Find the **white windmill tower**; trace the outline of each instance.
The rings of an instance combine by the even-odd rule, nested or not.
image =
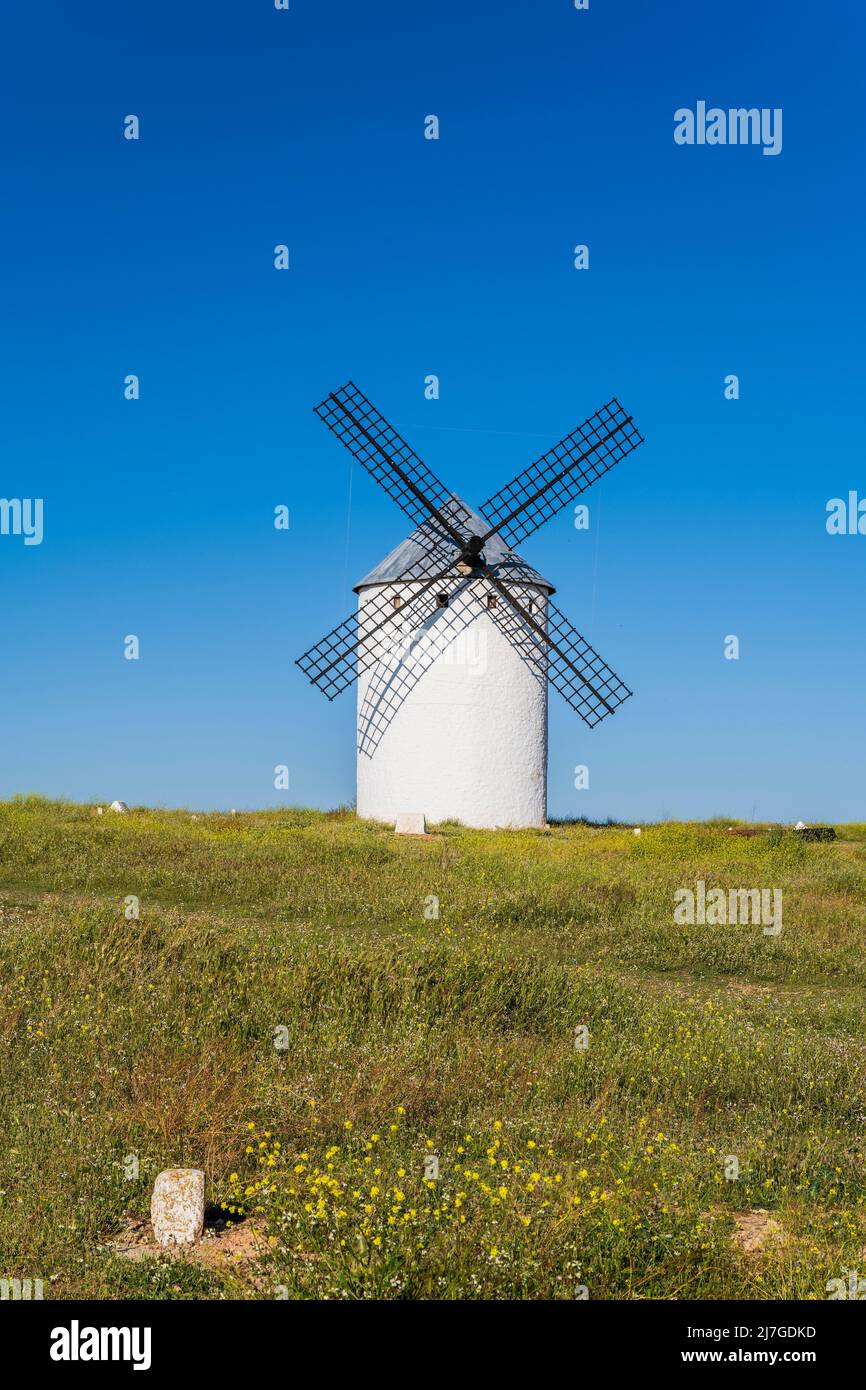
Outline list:
[[[644,441],[616,400],[612,400],[482,506],[480,516],[443,485],[351,382],[317,406],[315,410],[418,527],[356,586],[358,609],[297,661],[302,670],[331,700],[358,678],[358,815],[392,823],[404,812],[421,812],[432,823],[452,818],[477,827],[538,827],[546,822],[547,738],[547,684],[552,684],[591,727],[613,712],[631,693],[551,601],[553,586],[511,549]]]
[[[409,578],[430,554],[430,523],[425,523],[357,584],[361,640],[365,658],[358,682],[357,811],[361,817],[393,822],[401,811],[419,810],[431,823],[453,818],[477,827],[541,826],[546,822],[547,738],[546,670],[544,660],[526,661],[495,619],[500,597],[487,582],[468,573],[432,587],[423,608],[423,580]],[[524,603],[542,625],[553,586],[492,537],[485,547],[485,561],[496,578],[506,578],[518,567]],[[461,520],[478,536],[486,529],[483,521],[454,497],[442,513]],[[383,632],[371,633],[384,602],[396,615]]]

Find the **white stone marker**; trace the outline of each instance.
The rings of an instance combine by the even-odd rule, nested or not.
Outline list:
[[[401,812],[396,816],[395,833],[399,834],[422,835],[426,834],[425,816],[421,813],[411,812]]]
[[[126,803],[122,801],[116,800],[111,803],[110,808],[113,811],[117,813],[126,813],[129,809]]]
[[[151,1220],[155,1237],[159,1245],[193,1244],[201,1237],[204,1221],[205,1176],[203,1170],[189,1169],[174,1169],[161,1172],[155,1181],[151,1205]]]

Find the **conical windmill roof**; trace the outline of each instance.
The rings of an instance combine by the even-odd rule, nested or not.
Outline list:
[[[443,570],[447,568],[448,560],[455,549],[454,543],[434,517],[430,518],[390,552],[363,578],[354,586],[355,593],[365,587],[392,583],[401,579],[405,582],[416,582],[429,576],[429,559],[431,551],[443,554]],[[483,555],[486,563],[498,579],[533,585],[555,592],[554,586],[510,548],[497,534],[485,543]],[[481,516],[454,494],[442,509],[443,515],[464,534],[483,534],[489,527]]]

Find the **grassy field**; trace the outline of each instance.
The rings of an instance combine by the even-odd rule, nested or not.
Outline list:
[[[26,799],[0,805],[0,1114],[0,1278],[42,1278],[46,1297],[155,1298],[576,1298],[826,1298],[826,1281],[866,1267],[866,826],[844,826],[835,844],[803,843],[789,831],[734,836],[724,823],[625,828],[565,825],[538,832],[483,833],[445,825],[427,839],[400,839],[349,814],[296,811],[227,816],[145,811],[97,816],[92,808]],[[147,1215],[154,1175],[168,1165],[205,1168],[210,1199],[229,1221],[263,1234],[258,1258],[206,1264],[159,1255],[132,1262],[111,1249],[131,1219]],[[676,925],[673,894],[703,878],[709,886],[782,888],[785,926],[777,937],[756,926]],[[748,1251],[736,1234],[757,1209],[773,1218],[763,1245]],[[128,896],[139,898],[140,918],[125,916]]]

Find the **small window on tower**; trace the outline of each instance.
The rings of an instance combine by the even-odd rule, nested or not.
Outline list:
[[[497,607],[497,596],[494,594],[488,594],[486,597],[486,605],[488,609],[492,610]]]
[[[438,593],[436,596],[437,607],[443,608],[448,606],[449,599],[447,593]]]
[[[402,598],[398,595],[394,595],[392,598],[392,605],[394,609],[400,609],[402,602]]]

